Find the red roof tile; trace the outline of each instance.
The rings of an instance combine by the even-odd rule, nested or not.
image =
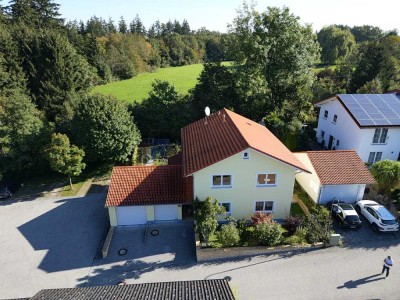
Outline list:
[[[193,186],[192,177],[184,178],[182,172],[182,166],[166,165],[168,166],[126,166],[114,167],[112,172],[110,185],[106,201],[106,206],[148,205],[161,204],[179,204],[190,203],[193,199]]]
[[[231,156],[248,148],[252,148],[271,157],[304,171],[309,172],[305,166],[278,140],[266,127],[226,109],[222,109],[206,118],[197,121],[187,126],[182,129],[183,158],[184,168],[184,177]]]
[[[306,152],[322,184],[326,185],[343,184],[372,184],[376,182],[368,169],[354,150],[335,150],[331,151],[310,151]]]

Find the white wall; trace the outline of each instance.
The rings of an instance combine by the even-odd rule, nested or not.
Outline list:
[[[316,203],[317,203],[319,194],[320,184],[320,179],[319,179],[315,170],[312,165],[311,161],[309,159],[308,155],[305,153],[294,153],[294,154],[299,161],[303,163],[305,166],[312,174],[307,173],[305,172],[297,173],[295,177],[296,180],[299,184]]]
[[[359,135],[361,140],[359,148],[356,150],[363,162],[368,162],[369,152],[382,152],[382,160],[386,159],[393,160],[397,160],[399,155],[400,149],[400,128],[386,127],[388,128],[387,139],[387,144],[374,144],[372,143],[375,131],[375,128],[362,128]]]
[[[356,124],[352,118],[347,112],[341,103],[336,98],[332,98],[332,100],[326,100],[320,105],[320,111],[317,130],[317,134],[318,142],[321,142],[321,130],[325,131],[325,135],[324,139],[326,148],[328,146],[329,138],[331,134],[334,138],[333,148],[334,147],[341,150],[357,150],[361,145],[360,128]],[[328,110],[328,119],[324,118],[324,110]],[[336,123],[333,123],[333,118],[336,113],[337,119]],[[335,146],[338,139],[340,141],[339,146]]]
[[[382,152],[382,160],[386,159],[397,160],[400,152],[400,127],[395,128],[391,127],[388,127],[388,138],[386,144],[372,144],[375,128],[360,128],[345,109],[338,99],[332,98],[331,100],[327,100],[318,105],[320,109],[317,131],[318,142],[321,142],[321,130],[325,130],[325,146],[328,146],[329,138],[331,134],[334,138],[333,146],[337,149],[344,150],[355,150],[361,158],[363,162],[368,162],[369,152]],[[324,110],[328,110],[328,119],[324,118]],[[333,118],[335,114],[338,116],[336,123],[333,123]],[[336,142],[339,138],[340,144],[336,147]]]
[[[241,152],[197,172],[193,174],[194,190],[194,196],[202,200],[206,199],[209,195],[221,202],[231,202],[231,216],[238,219],[244,218],[249,219],[254,212],[256,201],[274,201],[274,218],[283,218],[290,214],[290,208],[292,200],[295,172],[295,168],[249,148],[250,159],[243,159]],[[277,182],[276,186],[257,187],[257,173],[277,173]],[[232,175],[232,188],[212,188],[212,176],[218,174]]]
[[[321,187],[320,200],[319,204],[325,204],[329,201],[333,200],[335,197],[340,200],[348,203],[352,203],[362,199],[364,193],[365,185],[363,184],[356,184],[352,185],[325,185]]]

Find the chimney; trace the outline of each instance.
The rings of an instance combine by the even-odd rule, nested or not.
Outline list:
[[[223,121],[225,124],[226,120],[226,116],[227,115],[223,114]]]

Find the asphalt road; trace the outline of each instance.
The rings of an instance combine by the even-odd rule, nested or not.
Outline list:
[[[366,222],[360,231],[342,231],[345,241],[344,246],[319,250],[296,254],[261,256],[217,263],[196,264],[192,246],[186,247],[184,240],[193,240],[189,228],[176,231],[160,244],[148,239],[147,245],[149,252],[142,248],[137,252],[138,247],[143,247],[143,234],[138,232],[140,243],[136,243],[133,235],[122,233],[120,243],[115,245],[115,250],[129,245],[127,256],[110,257],[110,259],[93,261],[107,222],[107,218],[104,207],[104,195],[91,195],[86,197],[69,199],[59,199],[40,198],[31,201],[11,202],[0,202],[0,299],[7,298],[30,297],[41,289],[84,286],[103,284],[114,284],[124,278],[127,283],[135,283],[226,278],[239,299],[390,299],[400,299],[400,233],[392,234],[375,234]],[[387,255],[391,255],[395,263],[387,280],[380,274],[383,260]]]

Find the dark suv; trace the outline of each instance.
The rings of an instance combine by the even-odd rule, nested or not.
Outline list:
[[[338,221],[339,226],[343,228],[343,227],[350,228],[360,228],[362,223],[357,213],[352,205],[347,203],[340,203],[338,204],[333,204],[332,207],[332,213],[333,215]]]

